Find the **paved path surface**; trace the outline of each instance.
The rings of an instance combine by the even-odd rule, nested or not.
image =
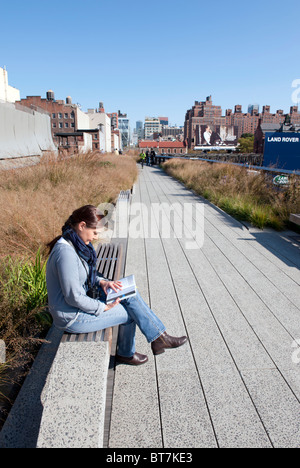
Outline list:
[[[129,239],[126,274],[135,273],[139,290],[144,298],[165,323],[170,334],[177,335],[188,334],[189,344],[156,357],[151,356],[150,347],[139,331],[137,338],[137,351],[149,354],[149,363],[136,368],[119,364],[116,369],[109,447],[165,448],[194,447],[300,447],[300,351],[294,340],[300,340],[300,244],[295,240],[296,234],[292,232],[279,233],[248,228],[189,191],[157,168],[143,167],[131,205],[131,233],[147,227],[147,216],[151,217],[151,235]],[[200,234],[195,236],[199,245],[198,249],[191,249],[191,239],[169,237],[161,231],[166,228],[157,209],[158,203],[162,205],[166,218],[170,207],[180,211],[185,204],[185,210],[204,207],[204,241],[202,246]],[[189,238],[190,223],[187,216],[185,235]],[[170,216],[170,224],[175,218],[178,228],[178,218]]]

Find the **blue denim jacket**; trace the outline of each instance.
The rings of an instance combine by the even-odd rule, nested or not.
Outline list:
[[[46,274],[49,310],[53,318],[54,325],[60,329],[64,329],[75,321],[79,313],[82,312],[97,316],[103,312],[106,304],[96,299],[93,299],[86,295],[86,285],[88,266],[84,267],[73,246],[68,243],[65,239],[61,238],[55,245],[50,255],[47,263]],[[100,285],[100,280],[104,279],[97,273],[96,284]]]

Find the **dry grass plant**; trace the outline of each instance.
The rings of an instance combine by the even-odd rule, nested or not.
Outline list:
[[[72,211],[85,204],[96,204],[115,201],[120,191],[131,187],[137,176],[137,171],[134,159],[126,155],[101,154],[96,152],[89,152],[71,157],[56,158],[52,155],[48,155],[37,165],[14,170],[0,172],[0,197],[2,208],[0,215],[0,257],[4,255],[18,256],[23,255],[34,259],[38,249],[61,232],[61,227]]]
[[[261,228],[269,227],[279,230],[283,229],[289,225],[289,213],[300,213],[300,195],[299,178],[295,176],[290,176],[290,184],[286,187],[276,188],[272,183],[273,176],[268,176],[261,172],[250,172],[246,168],[225,164],[210,164],[205,162],[174,159],[163,164],[164,170],[170,175],[179,180],[187,187],[193,190],[238,219],[250,222],[254,226]]]

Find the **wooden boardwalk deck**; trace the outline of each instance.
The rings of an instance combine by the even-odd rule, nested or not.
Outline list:
[[[300,447],[300,351],[295,340],[300,340],[300,246],[293,232],[280,233],[249,229],[195,195],[157,168],[144,167],[140,174],[131,205],[131,235],[129,239],[126,267],[126,274],[135,274],[140,293],[166,325],[169,333],[175,335],[188,334],[189,344],[153,358],[149,345],[139,331],[137,338],[137,351],[149,354],[149,363],[136,368],[119,364],[116,369],[109,443],[109,448],[248,447]],[[159,213],[158,206],[168,219],[171,208],[186,210],[201,205],[204,209],[204,243],[196,249],[189,248],[186,237],[166,236],[162,231],[164,217]],[[170,226],[178,226],[178,219],[170,214]],[[134,236],[138,229],[148,230],[148,235]],[[184,233],[188,236],[192,228],[188,222]]]

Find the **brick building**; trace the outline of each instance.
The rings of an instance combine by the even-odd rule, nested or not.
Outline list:
[[[233,113],[231,109],[227,109],[223,117],[221,106],[216,106],[212,104],[211,95],[203,102],[195,101],[195,105],[191,109],[186,112],[184,128],[184,139],[190,149],[198,144],[198,138],[199,126],[204,125],[211,125],[236,128],[238,139],[242,134],[249,133],[254,134],[258,126],[259,122],[264,123],[281,125],[284,121],[285,117],[283,110],[277,110],[276,114],[270,113],[270,106],[265,105],[260,114],[254,106],[251,112],[243,113],[241,105],[236,105]],[[290,108],[291,122],[295,124],[300,123],[300,115],[298,112],[298,107],[295,106]]]
[[[39,96],[29,96],[17,102],[20,104],[34,110],[42,109],[49,113],[51,120],[51,131],[53,140],[56,146],[61,150],[65,150],[70,152],[84,150],[101,149],[99,144],[101,128],[90,129],[90,123],[89,116],[83,112],[77,105],[72,103],[70,95],[65,100],[55,100],[54,92],[50,89],[46,94],[46,99]]]
[[[185,142],[177,141],[150,141],[146,140],[148,141],[139,141],[139,149],[143,149],[144,151],[153,149],[155,150],[157,154],[182,155],[187,153],[187,148]]]
[[[73,104],[70,97],[66,97],[66,102],[62,100],[55,100],[54,94],[52,90],[49,90],[46,95],[46,98],[41,98],[41,96],[28,96],[18,102],[22,105],[34,109],[42,108],[50,114],[51,120],[51,129],[53,140],[58,147],[59,142],[58,133],[64,134],[70,134],[75,132],[78,127],[77,118],[77,106]]]

